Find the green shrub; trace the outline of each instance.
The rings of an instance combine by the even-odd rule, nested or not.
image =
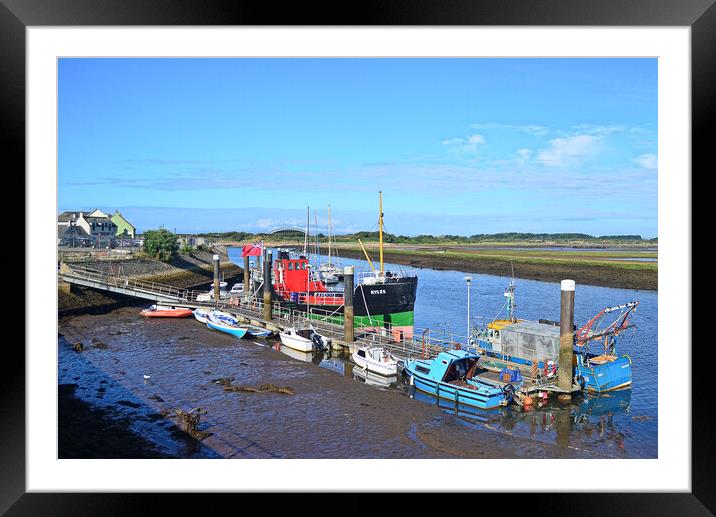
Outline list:
[[[179,246],[175,234],[165,229],[149,230],[144,233],[144,250],[153,257],[166,262],[170,262],[177,253]]]

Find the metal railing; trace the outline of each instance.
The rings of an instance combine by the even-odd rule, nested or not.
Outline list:
[[[149,294],[158,295],[175,298],[179,301],[193,301],[190,297],[191,291],[156,282],[141,280],[127,276],[114,274],[109,272],[104,272],[81,266],[69,266],[65,265],[66,271],[59,274],[64,277],[75,278],[100,284],[107,287],[112,287],[143,292]]]

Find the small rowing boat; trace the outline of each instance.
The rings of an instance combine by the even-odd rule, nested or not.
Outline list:
[[[208,320],[208,317],[211,313],[211,311],[206,309],[200,308],[198,308],[193,311],[193,314],[196,320],[202,323],[206,324]]]
[[[191,316],[193,313],[191,309],[185,307],[165,306],[154,304],[140,312],[141,315],[147,317],[166,317],[181,318]]]
[[[226,333],[238,338],[242,338],[246,335],[248,328],[244,326],[239,326],[236,321],[232,322],[227,319],[212,313],[207,316],[207,326],[212,329]]]
[[[247,336],[254,338],[262,338],[269,337],[273,335],[273,331],[263,328],[251,325],[246,325],[247,329]]]

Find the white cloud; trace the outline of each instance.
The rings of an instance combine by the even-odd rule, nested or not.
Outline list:
[[[452,138],[454,139],[443,140],[442,143],[444,145],[454,145],[463,144],[465,143],[465,139],[461,138]]]
[[[529,149],[524,148],[518,150],[518,156],[519,154],[518,162],[520,165],[524,165],[529,161],[530,157],[533,153],[533,151]]]
[[[573,126],[573,128],[583,134],[587,134],[599,136],[603,136],[615,133],[623,132],[628,130],[627,126],[619,125],[605,125],[583,124]]]
[[[637,163],[646,169],[653,170],[658,169],[658,160],[656,154],[643,154],[633,160],[633,161]]]
[[[478,134],[474,134],[464,138],[455,138],[441,141],[443,145],[447,145],[464,152],[477,153],[479,145],[483,145],[486,143],[483,135]]]
[[[549,141],[550,147],[542,150],[537,155],[537,160],[547,166],[553,166],[560,167],[579,164],[585,158],[595,153],[598,149],[601,142],[601,137],[592,135],[581,134],[562,138],[553,139]]]
[[[544,136],[550,131],[547,127],[539,125],[520,125],[508,124],[486,123],[479,123],[477,124],[471,124],[471,128],[480,130],[501,129],[506,129],[515,130],[528,133],[539,136]]]

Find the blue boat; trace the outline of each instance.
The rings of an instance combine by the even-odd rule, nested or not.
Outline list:
[[[626,354],[619,356],[617,352],[617,342],[626,330],[634,327],[630,322],[630,317],[640,302],[630,302],[618,306],[605,308],[575,333],[575,378],[583,390],[599,393],[631,387],[632,381],[632,359]],[[613,321],[604,323],[612,314],[617,314]]]
[[[255,326],[249,325],[247,327],[247,336],[254,338],[262,338],[269,337],[273,335],[273,331],[263,328]]]
[[[246,335],[248,328],[244,326],[239,326],[235,323],[226,320],[225,318],[219,317],[211,313],[207,318],[207,326],[212,329],[220,331],[234,336],[238,338],[242,338]]]
[[[416,359],[405,362],[405,371],[410,377],[410,382],[416,389],[437,397],[482,409],[492,409],[507,405],[512,401],[516,390],[522,386],[522,379],[518,372],[508,381],[502,380],[499,373],[481,368],[479,355],[463,350],[451,350],[439,353],[433,360]]]

